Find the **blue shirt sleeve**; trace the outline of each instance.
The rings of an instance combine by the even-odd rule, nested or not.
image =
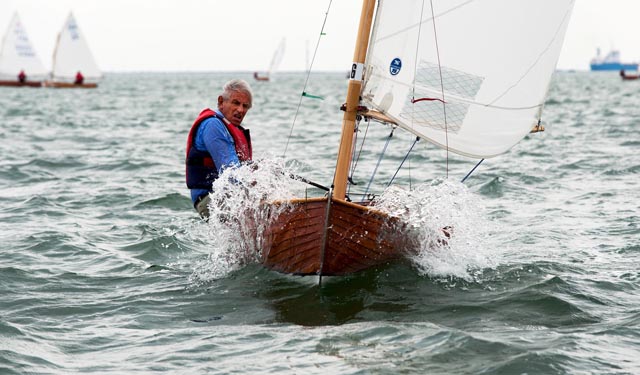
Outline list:
[[[198,130],[195,141],[195,147],[200,150],[206,149],[212,157],[218,172],[220,175],[226,168],[234,166],[239,166],[240,164],[235,148],[235,143],[222,121],[216,118],[210,118],[203,121]]]
[[[240,165],[235,148],[235,143],[222,121],[217,118],[212,117],[203,121],[199,127],[195,138],[194,147],[201,151],[205,150],[209,152],[215,164],[219,175],[226,168]],[[191,197],[194,204],[198,197],[209,192],[209,190],[203,189],[191,189]]]

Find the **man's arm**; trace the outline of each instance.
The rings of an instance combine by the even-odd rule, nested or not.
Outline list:
[[[240,164],[235,148],[234,142],[224,124],[219,120],[215,118],[210,118],[201,123],[202,133],[202,139],[207,150],[210,153],[220,175],[226,168],[233,166],[239,166]]]

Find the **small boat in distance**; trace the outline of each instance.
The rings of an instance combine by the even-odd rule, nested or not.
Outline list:
[[[48,87],[63,88],[96,88],[100,79],[102,78],[102,74],[96,63],[85,39],[72,13],[70,13],[62,29],[58,35],[57,41],[53,56],[53,63],[51,76],[50,80],[45,81],[44,86]]]
[[[257,81],[269,81],[269,77],[268,75],[264,76],[260,76],[258,72],[254,72],[254,79]]]
[[[281,62],[284,55],[285,49],[285,38],[283,38],[274,52],[269,69],[265,75],[260,75],[259,72],[254,72],[254,79],[257,81],[268,81],[273,77],[279,66]]]
[[[638,63],[622,63],[620,56],[620,51],[616,50],[612,50],[608,52],[606,56],[602,56],[599,48],[598,47],[596,56],[592,59],[590,63],[590,67],[592,71],[609,71],[632,70],[638,70]]]
[[[637,80],[639,77],[640,79],[640,75],[637,70],[635,73],[630,74],[625,71],[626,70],[621,69],[619,73],[623,81],[624,80]]]
[[[38,57],[29,39],[25,29],[16,11],[13,16],[0,47],[0,86],[15,86],[40,87],[47,74],[47,70]]]

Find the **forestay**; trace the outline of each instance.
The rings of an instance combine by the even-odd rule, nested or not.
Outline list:
[[[379,2],[365,67],[365,83],[362,96],[366,105],[391,117],[403,128],[442,147],[463,155],[481,158],[496,156],[507,151],[522,139],[538,121],[552,75],[555,69],[575,0],[387,0]]]
[[[37,55],[29,39],[26,31],[17,13],[14,13],[6,33],[3,39],[2,46],[0,50],[0,78],[16,80],[18,75],[23,69],[29,80],[33,80],[42,79],[47,73],[47,71]]]
[[[59,35],[53,57],[53,77],[54,81],[72,81],[79,70],[87,81],[95,81],[101,78],[102,75],[93,57],[86,40],[79,28],[72,14],[70,13]]]

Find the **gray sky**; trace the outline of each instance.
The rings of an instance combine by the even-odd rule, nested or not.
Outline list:
[[[69,12],[73,11],[79,26],[87,40],[100,68],[105,71],[141,71],[194,70],[217,71],[240,70],[266,70],[280,38],[286,37],[286,51],[280,70],[304,70],[308,53],[312,55],[330,0],[0,0],[0,35],[4,34],[13,13],[18,12],[34,46],[44,65],[50,68],[55,39]],[[640,20],[640,0],[577,0],[557,68],[586,70],[598,46],[605,52],[612,48],[620,49],[623,61],[640,61]],[[314,70],[347,70],[351,62],[361,4],[361,0],[333,0]]]

